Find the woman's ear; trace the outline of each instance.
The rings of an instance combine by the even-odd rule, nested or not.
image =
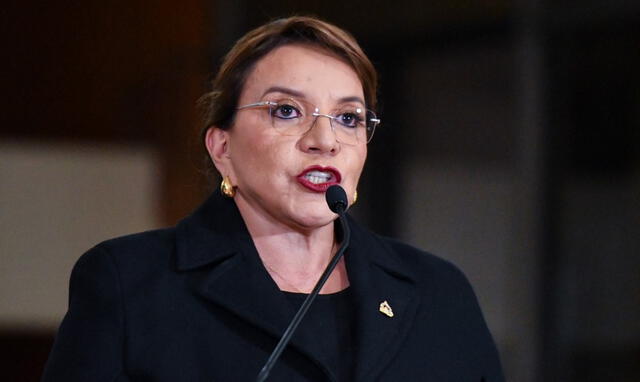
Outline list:
[[[211,159],[217,169],[223,176],[227,175],[230,168],[229,141],[229,135],[227,131],[214,126],[211,126],[206,132],[204,140],[205,145]]]

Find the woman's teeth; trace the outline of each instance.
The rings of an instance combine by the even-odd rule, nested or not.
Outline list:
[[[307,173],[304,175],[305,179],[314,184],[319,184],[328,182],[331,178],[332,177],[331,173],[319,171],[311,171]]]

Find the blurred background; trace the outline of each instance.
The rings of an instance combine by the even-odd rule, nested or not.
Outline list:
[[[0,375],[4,381],[37,381],[66,307],[70,267],[91,245],[110,237],[174,224],[204,199],[208,193],[199,141],[196,101],[205,90],[224,53],[247,30],[275,17],[296,14],[314,14],[352,31],[377,66],[381,79],[379,112],[383,122],[372,142],[353,215],[378,232],[397,237],[457,263],[472,281],[498,346],[509,381],[640,381],[640,2],[611,0],[555,1],[313,1],[255,0],[111,1],[66,1],[9,3],[0,10],[0,35],[2,39],[0,139]]]

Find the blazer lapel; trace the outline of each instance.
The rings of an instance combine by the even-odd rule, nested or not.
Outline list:
[[[252,240],[234,202],[215,193],[198,210],[177,225],[177,270],[182,271],[190,271],[206,266],[210,266],[195,287],[197,292],[211,302],[232,312],[252,325],[262,329],[274,338],[274,345],[279,340],[296,311],[268,274],[261,262]],[[327,363],[313,338],[306,338],[301,332],[293,335],[290,345],[307,356],[328,374]]]
[[[352,242],[345,256],[356,309],[355,335],[356,347],[354,376],[356,381],[373,381],[384,369],[393,356],[399,351],[413,323],[420,302],[417,291],[409,270],[396,260],[397,254],[385,243],[371,233],[367,232],[351,221],[352,235]],[[380,308],[385,301],[390,310]]]

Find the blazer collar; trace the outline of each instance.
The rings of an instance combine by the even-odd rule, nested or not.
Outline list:
[[[178,271],[205,270],[202,282],[197,285],[198,292],[208,299],[229,310],[273,335],[278,336],[282,333],[289,319],[293,315],[292,308],[264,268],[243,220],[233,200],[224,197],[216,191],[206,202],[191,215],[177,225],[176,250],[177,254],[176,265]]]
[[[249,233],[233,200],[223,197],[217,190],[197,209],[189,216],[178,223],[176,230],[177,270],[182,271],[198,268],[211,263],[217,263],[239,251],[241,244],[251,240]]]
[[[345,255],[345,259],[356,310],[355,335],[356,345],[354,381],[370,381],[376,379],[400,348],[412,326],[420,301],[412,272],[401,260],[398,253],[391,248],[387,242],[359,225],[350,219],[349,223],[352,230],[351,244]],[[393,313],[392,317],[382,312],[379,306],[386,301]]]
[[[278,340],[295,313],[293,308],[264,268],[242,218],[233,200],[225,198],[216,191],[201,207],[178,224],[176,242],[176,266],[178,271],[189,271],[207,267],[202,280],[198,285],[198,292],[212,302],[229,310],[248,322],[264,330]],[[354,301],[356,320],[354,324],[356,345],[355,364],[355,381],[373,380],[397,352],[412,325],[419,302],[414,276],[387,242],[358,225],[353,219],[349,218],[349,223],[352,233],[350,246],[344,254]],[[331,374],[327,368],[320,349],[316,349],[317,341],[295,334],[290,345],[308,356],[327,373]],[[383,314],[379,308],[386,300],[393,312],[393,318]]]
[[[272,337],[274,346],[295,314],[294,308],[269,275],[262,263],[244,222],[234,202],[216,192],[197,210],[178,224],[176,241],[177,263],[177,271],[194,271],[200,269],[204,270],[200,281],[195,284],[196,292],[215,304],[227,310],[256,327],[260,328]],[[305,338],[303,332],[294,335],[289,345],[307,356],[327,374],[331,375],[318,343],[312,338]]]

